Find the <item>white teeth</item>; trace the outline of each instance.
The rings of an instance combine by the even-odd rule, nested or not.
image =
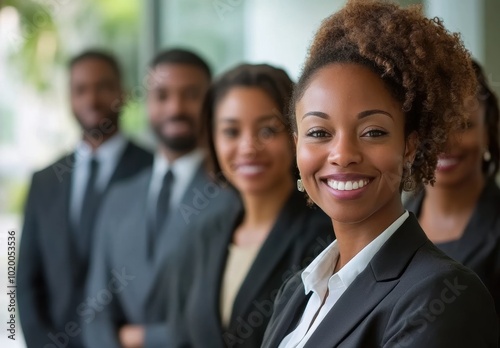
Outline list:
[[[242,174],[246,175],[250,175],[257,174],[263,171],[264,169],[264,167],[260,165],[243,165],[238,167],[238,171]]]
[[[440,167],[445,167],[454,165],[458,163],[458,160],[454,158],[440,158],[439,160],[438,158],[437,166]]]
[[[327,185],[336,190],[343,191],[347,191],[356,190],[366,186],[369,182],[368,178],[363,180],[355,181],[345,181],[327,180]]]

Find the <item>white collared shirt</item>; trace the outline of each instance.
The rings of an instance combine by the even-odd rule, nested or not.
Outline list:
[[[78,225],[87,183],[90,173],[90,161],[95,157],[99,164],[99,168],[97,172],[96,187],[98,191],[103,192],[107,186],[127,145],[127,139],[119,132],[99,146],[93,153],[91,146],[83,140],[79,142],[75,150],[74,157],[74,163],[70,197],[70,220],[73,225]]]
[[[312,263],[302,272],[301,276],[304,286],[306,295],[313,292],[308,302],[301,319],[296,329],[284,338],[278,348],[302,348],[307,342],[328,313],[333,307],[340,297],[362,271],[366,268],[373,257],[385,243],[404,222],[410,214],[406,211],[396,220],[389,227],[366,246],[343,267],[336,273],[332,275],[339,256],[338,244],[336,240],[314,259]],[[328,291],[328,296],[322,305],[323,301]],[[312,324],[311,323],[316,314],[317,315]]]
[[[157,152],[155,155],[153,166],[151,179],[148,192],[148,210],[150,214],[156,214],[156,205],[166,172],[170,169],[173,175],[173,183],[171,196],[169,204],[170,207],[174,207],[180,204],[181,200],[205,157],[202,149],[196,149],[177,159],[172,163],[168,163],[167,159],[161,154]]]

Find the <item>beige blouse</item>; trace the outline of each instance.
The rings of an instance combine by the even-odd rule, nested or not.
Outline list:
[[[232,244],[230,244],[228,248],[228,257],[221,287],[220,309],[223,328],[229,325],[235,298],[255,259],[261,246],[260,244],[242,247]]]

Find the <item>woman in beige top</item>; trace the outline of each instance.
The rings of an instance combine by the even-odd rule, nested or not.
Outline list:
[[[222,75],[214,84],[209,93],[206,105],[209,144],[212,154],[215,172],[226,180],[240,195],[242,204],[223,216],[216,216],[206,221],[196,232],[198,241],[191,252],[186,253],[186,260],[177,279],[193,282],[177,333],[178,346],[201,347],[260,347],[265,329],[272,314],[274,300],[282,283],[301,268],[331,242],[334,237],[327,232],[332,228],[330,220],[321,212],[308,206],[304,194],[296,190],[296,174],[293,140],[286,118],[287,108],[294,84],[284,71],[268,65],[241,65]]]

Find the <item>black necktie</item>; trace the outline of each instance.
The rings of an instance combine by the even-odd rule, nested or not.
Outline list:
[[[162,187],[158,196],[156,211],[155,234],[156,234],[155,239],[158,237],[165,221],[168,213],[169,205],[171,194],[174,178],[172,171],[168,170],[165,175],[163,181]]]
[[[90,163],[90,170],[83,200],[80,218],[78,239],[76,242],[83,262],[87,263],[91,246],[92,234],[100,199],[100,195],[96,188],[96,183],[99,167],[98,161],[93,157]]]

